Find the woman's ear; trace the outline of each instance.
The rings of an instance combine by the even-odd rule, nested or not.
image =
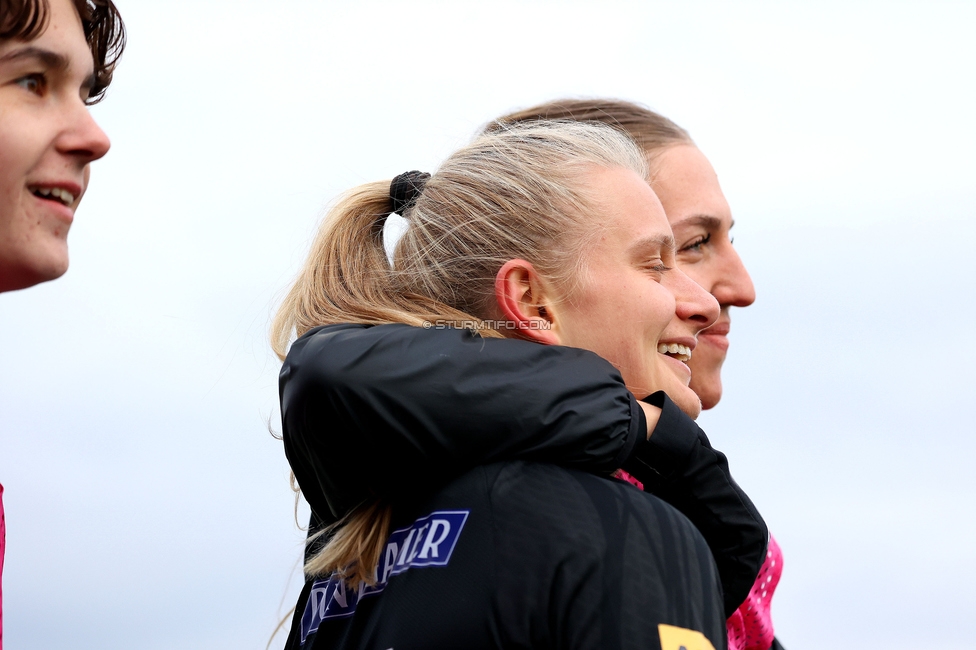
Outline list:
[[[496,301],[504,319],[513,324],[515,332],[522,338],[545,344],[559,344],[559,337],[553,329],[553,310],[552,297],[546,289],[546,285],[530,263],[521,259],[513,259],[505,263],[499,270],[496,276],[495,287]]]

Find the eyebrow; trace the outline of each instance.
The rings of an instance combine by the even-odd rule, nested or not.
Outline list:
[[[697,214],[685,218],[672,224],[672,228],[679,226],[700,226],[710,230],[718,229],[721,225],[721,219],[712,215],[702,214]],[[729,228],[733,228],[736,222],[732,218]]]
[[[70,66],[68,58],[61,54],[48,50],[34,46],[28,46],[20,48],[0,57],[0,63],[14,62],[25,59],[33,59],[39,61],[48,67],[62,71],[67,70]]]
[[[14,63],[23,60],[34,60],[39,62],[50,69],[60,72],[67,72],[71,66],[69,58],[62,54],[43,48],[29,45],[0,56],[0,64]],[[82,88],[91,89],[95,84],[95,74],[93,73],[86,77],[82,84]]]
[[[675,239],[670,235],[660,235],[643,238],[637,241],[630,247],[630,253],[634,256],[641,256],[645,251],[650,250],[662,249],[674,252],[676,248]]]

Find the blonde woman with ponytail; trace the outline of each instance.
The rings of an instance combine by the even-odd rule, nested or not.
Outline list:
[[[611,128],[573,123],[542,123],[488,133],[450,157],[432,177],[414,172],[352,190],[327,216],[303,269],[274,322],[273,342],[282,359],[281,394],[285,451],[319,527],[309,546],[306,584],[297,607],[287,648],[726,647],[722,583],[736,574],[753,576],[765,549],[765,524],[728,475],[727,463],[685,413],[700,409],[685,361],[699,331],[717,319],[717,303],[674,267],[674,241],[659,201],[647,184],[646,160],[634,143]],[[706,540],[687,519],[661,500],[608,477],[621,466],[640,480],[654,481],[694,518],[715,519],[714,503],[683,497],[688,470],[736,505],[736,534]],[[383,223],[394,210],[410,222],[389,263],[384,250]],[[558,458],[560,467],[534,461]]]

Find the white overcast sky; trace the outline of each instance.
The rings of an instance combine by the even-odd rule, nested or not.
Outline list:
[[[450,2],[119,0],[131,41],[106,101],[93,111],[114,142],[109,156],[94,165],[91,187],[71,231],[71,270],[58,282],[0,297],[0,478],[6,490],[8,546],[3,588],[6,643],[12,650],[133,648],[260,650],[297,595],[302,533],[295,527],[283,453],[267,427],[277,428],[277,362],[266,343],[269,318],[301,261],[323,209],[341,190],[412,169],[430,169],[499,113],[561,96],[610,96],[644,102],[685,126],[715,165],[737,221],[736,243],[757,284],[758,303],[735,314],[724,401],[700,420],[760,508],[785,552],[785,573],[773,607],[777,633],[788,649],[971,648],[976,576],[976,486],[973,402],[976,199],[976,5],[970,2]]]

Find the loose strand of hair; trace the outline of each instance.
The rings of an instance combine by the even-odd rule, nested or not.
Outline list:
[[[323,537],[329,538],[325,545],[305,563],[305,573],[309,576],[335,575],[355,590],[362,584],[372,586],[376,584],[379,563],[389,535],[392,507],[383,501],[377,500],[362,505],[340,520],[310,536],[307,542],[309,546],[316,544]]]

